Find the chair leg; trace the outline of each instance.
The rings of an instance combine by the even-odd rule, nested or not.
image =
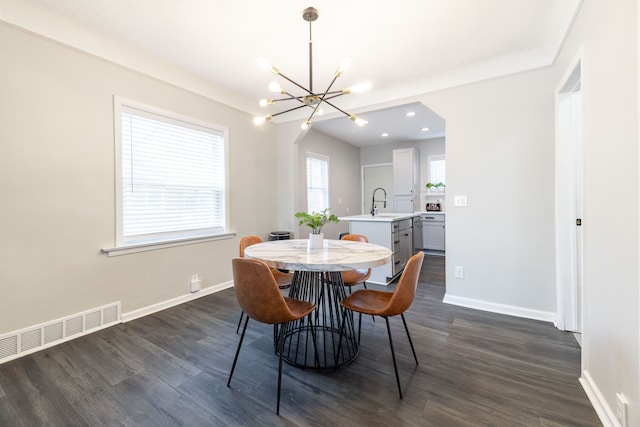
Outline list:
[[[241,315],[238,322],[236,333],[238,333],[244,316],[244,311],[241,311]]]
[[[366,281],[364,282],[362,282],[362,284],[365,290],[366,289],[367,289]],[[375,321],[375,316],[373,315],[371,316],[374,323],[375,323],[376,319]]]
[[[404,313],[402,313],[401,316],[407,335],[409,341],[414,357],[417,366],[418,365],[419,365],[416,353],[413,345],[404,315]]]
[[[236,353],[234,359],[229,377],[227,384],[227,387],[229,387],[236,365],[238,358],[241,346],[244,338],[248,323],[249,317],[250,316],[246,316],[243,329],[238,345]]]
[[[388,316],[387,318],[385,315],[384,320],[385,318],[388,333],[393,362],[396,379],[399,393],[400,399],[403,399],[401,387],[399,377],[395,355],[393,344]]]
[[[273,327],[274,350],[275,353],[278,353],[279,349],[279,341],[280,329],[278,329],[284,326],[282,325],[274,324]]]
[[[280,331],[278,339],[279,355],[278,379],[277,392],[277,403],[276,414],[279,415],[279,411],[281,395],[281,386],[282,368],[283,362],[284,340],[284,333],[285,329],[284,325],[280,325]]]

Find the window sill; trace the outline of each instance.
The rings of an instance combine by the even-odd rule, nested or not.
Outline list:
[[[158,241],[127,245],[109,248],[102,248],[101,251],[110,257],[124,255],[141,252],[161,249],[179,246],[202,243],[219,240],[229,239],[235,236],[235,233],[231,232],[226,232],[224,233],[170,240]]]

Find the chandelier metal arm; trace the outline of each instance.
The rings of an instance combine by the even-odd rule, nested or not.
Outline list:
[[[306,95],[299,96],[295,96],[286,92],[284,93],[290,96],[281,98],[273,99],[269,99],[270,103],[273,103],[281,101],[298,100],[302,102]],[[332,99],[345,94],[342,90],[338,90],[334,91],[328,92],[324,95],[328,95],[324,100]],[[309,94],[312,96],[321,96],[314,94]]]
[[[329,102],[326,100],[322,101],[324,102],[340,112],[347,116],[347,117],[351,117],[351,114],[350,114],[334,105],[333,103]]]
[[[322,95],[318,103],[316,104],[307,120],[307,123],[309,123],[315,114],[322,102],[324,102],[327,95],[331,89],[339,75],[340,74],[336,73],[325,91]]]
[[[312,89],[308,89],[293,80],[285,75],[279,72],[278,71],[278,75],[303,90],[310,94],[313,94]]]
[[[274,117],[283,114],[300,109],[308,106],[304,104],[297,106],[281,112],[275,113],[270,116]]]

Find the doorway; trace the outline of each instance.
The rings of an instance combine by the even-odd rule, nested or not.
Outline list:
[[[387,164],[362,165],[362,213],[365,214],[369,213],[371,209],[371,200],[374,190],[379,187],[386,191],[386,207],[381,203],[377,203],[378,212],[393,212],[393,202],[394,198],[393,187],[393,167],[391,163]],[[381,193],[378,193],[377,198],[381,197]]]
[[[557,327],[562,330],[575,332],[579,343],[582,330],[582,285],[583,273],[582,260],[584,248],[582,235],[583,171],[582,147],[583,143],[583,104],[581,70],[581,53],[574,60],[556,90],[556,136],[555,159],[555,212],[556,234],[556,274],[557,296]]]

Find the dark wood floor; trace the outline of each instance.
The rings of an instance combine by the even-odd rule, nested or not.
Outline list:
[[[320,373],[284,366],[280,417],[275,415],[277,359],[273,351],[272,328],[251,321],[231,387],[225,386],[239,336],[234,333],[239,314],[233,288],[0,365],[0,426],[88,426],[109,425],[146,426],[254,426],[258,425],[377,426],[597,426],[601,425],[578,381],[580,350],[572,335],[556,330],[551,324],[488,313],[444,304],[444,257],[425,257],[417,297],[406,316],[421,365],[415,366],[400,318],[391,318],[404,398],[398,398],[384,321],[364,317],[360,355],[354,363],[336,372]]]

